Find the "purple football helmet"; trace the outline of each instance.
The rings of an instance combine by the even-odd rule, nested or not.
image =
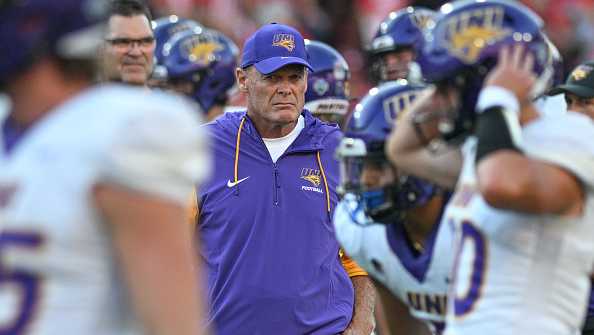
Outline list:
[[[8,81],[11,77],[20,73],[25,70],[37,60],[45,55],[54,55],[63,59],[91,59],[97,56],[97,49],[103,40],[103,32],[102,28],[109,9],[107,1],[97,0],[63,0],[58,4],[51,0],[30,0],[26,1],[8,1],[0,2],[0,45],[5,46],[5,51],[0,60],[0,84]]]
[[[305,108],[309,110],[315,115],[325,120],[341,124],[348,110],[349,104],[349,87],[348,81],[350,77],[350,72],[349,67],[346,61],[339,52],[330,46],[322,42],[309,40],[305,39],[305,46],[309,59],[314,71],[308,74],[308,88],[305,94]]]
[[[356,195],[360,205],[368,216],[375,221],[388,224],[400,222],[407,210],[424,205],[431,199],[437,190],[436,186],[418,178],[398,173],[385,157],[384,148],[385,142],[391,131],[394,123],[426,87],[419,85],[409,85],[406,80],[387,82],[377,88],[372,88],[356,107],[344,130],[345,134],[337,150],[337,155],[340,160],[341,181],[339,189],[341,194],[351,193]]]
[[[442,6],[434,28],[428,31],[424,47],[417,60],[421,67],[424,79],[428,82],[437,84],[438,88],[443,87],[455,87],[461,94],[460,105],[439,127],[443,139],[449,142],[459,142],[473,131],[475,122],[475,105],[484,80],[489,71],[495,66],[500,48],[522,42],[535,58],[534,71],[538,77],[532,93],[533,97],[540,96],[550,84],[553,73],[551,50],[547,43],[542,30],[542,20],[532,11],[518,2],[502,0],[478,1],[463,0],[446,4]]]
[[[545,34],[545,39],[550,49],[550,53],[553,70],[553,75],[551,80],[551,84],[546,88],[549,89],[558,85],[563,84],[565,79],[564,70],[563,58],[558,49]]]
[[[176,33],[193,29],[200,31],[203,27],[197,22],[193,20],[178,17],[177,15],[170,15],[153,20],[152,25],[155,41],[155,48],[154,55],[155,59],[154,64],[154,70],[152,76],[154,79],[161,80],[166,80],[167,75],[165,67],[163,66],[164,58],[163,52],[165,45]]]
[[[178,33],[164,46],[164,60],[163,64],[167,71],[168,79],[172,83],[182,80],[192,83],[193,87],[190,97],[197,101],[205,113],[215,104],[224,104],[227,100],[228,94],[235,84],[235,72],[239,51],[237,46],[234,42],[219,31],[204,28],[199,31],[189,30]]]
[[[162,64],[164,58],[163,55],[163,49],[165,45],[176,33],[197,28],[202,28],[202,26],[196,21],[179,17],[175,15],[169,15],[171,16],[162,17],[153,21],[152,24],[155,40],[155,50],[156,64]]]
[[[409,50],[415,53],[422,48],[424,37],[424,32],[429,28],[434,26],[436,12],[422,7],[407,7],[398,11],[391,12],[380,24],[378,29],[373,38],[371,44],[368,49],[371,63],[371,75],[373,80],[377,82],[381,82],[398,79],[407,79],[410,72],[415,70],[416,63],[407,64],[412,68],[408,70],[406,75],[399,78],[393,78],[393,75],[388,74],[388,66],[385,62],[384,58],[386,54],[399,52],[405,50]]]

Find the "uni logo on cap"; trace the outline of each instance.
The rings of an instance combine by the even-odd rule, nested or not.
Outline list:
[[[295,40],[293,35],[291,34],[281,33],[279,34],[275,34],[273,38],[272,46],[284,47],[286,49],[290,52],[295,48]]]

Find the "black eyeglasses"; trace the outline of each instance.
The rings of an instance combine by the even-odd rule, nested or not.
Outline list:
[[[106,39],[106,41],[116,48],[132,48],[135,44],[144,49],[148,48],[152,46],[156,38],[150,36],[142,38],[137,39],[129,38],[118,38]]]

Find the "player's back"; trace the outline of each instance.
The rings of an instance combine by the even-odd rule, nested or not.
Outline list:
[[[152,181],[145,168],[158,162],[136,154],[133,148],[146,146],[147,133],[162,127],[157,133],[175,135],[175,127],[181,127],[183,137],[183,128],[197,125],[187,107],[171,98],[133,88],[109,86],[88,90],[56,109],[28,130],[13,150],[0,156],[0,230],[0,333],[45,335],[56,334],[140,334],[123,286],[123,279],[118,269],[111,245],[108,227],[93,205],[92,187],[100,182],[120,183],[128,175],[137,175],[139,180]],[[173,138],[161,138],[163,145],[148,149],[158,151],[177,139]],[[135,187],[132,181],[125,185]]]
[[[574,113],[539,118],[523,130],[523,150],[527,155],[565,168],[574,174],[582,181],[585,191],[585,206],[582,215],[576,218],[563,218],[552,215],[534,215],[491,208],[478,193],[475,169],[476,140],[470,139],[465,145],[465,162],[456,192],[446,211],[446,216],[457,228],[457,236],[461,249],[454,269],[455,277],[449,303],[446,334],[542,334],[569,335],[577,333],[584,315],[589,291],[589,276],[594,258],[594,197],[593,193],[594,147],[589,139],[594,134],[592,122]]]

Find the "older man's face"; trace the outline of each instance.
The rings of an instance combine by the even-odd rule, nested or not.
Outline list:
[[[106,41],[104,59],[104,68],[107,79],[113,81],[119,81],[130,84],[137,85],[145,85],[153,69],[153,59],[155,44],[152,30],[148,18],[143,15],[126,16],[114,15],[108,20],[108,32],[106,36]]]
[[[287,65],[272,73],[268,74],[261,74],[254,66],[247,69],[245,84],[248,94],[248,105],[253,112],[257,114],[260,118],[265,120],[272,124],[282,125],[291,123],[296,121],[303,109],[307,87],[307,72],[304,66],[300,65]]]

